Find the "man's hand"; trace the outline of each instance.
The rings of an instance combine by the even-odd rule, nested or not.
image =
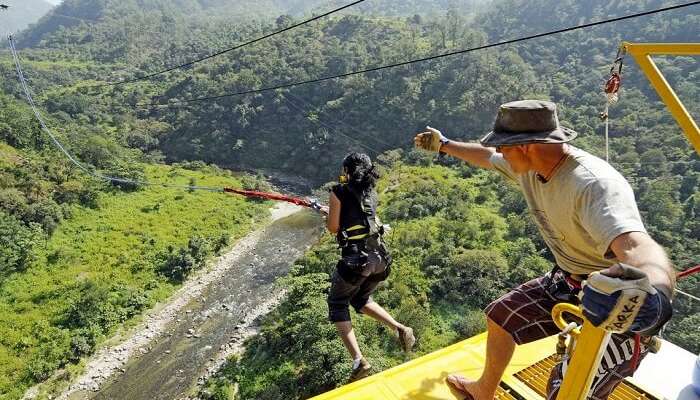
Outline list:
[[[429,151],[435,152],[439,152],[441,147],[443,143],[447,142],[448,140],[439,130],[426,126],[427,131],[420,133],[414,138],[415,146],[422,149]]]
[[[617,264],[607,269],[591,274],[588,279],[584,282],[582,296],[583,313],[594,325],[613,333],[621,333],[630,331],[635,333],[652,334],[670,318],[672,312],[670,302],[666,295],[660,292],[650,284],[647,274],[640,269],[623,264]]]

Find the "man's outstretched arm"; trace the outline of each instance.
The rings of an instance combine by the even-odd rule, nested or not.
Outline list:
[[[417,134],[414,140],[416,147],[431,151],[439,151],[460,159],[474,166],[490,169],[493,169],[490,159],[496,150],[481,145],[477,143],[468,143],[455,141],[446,139],[439,130],[427,126],[427,131]]]

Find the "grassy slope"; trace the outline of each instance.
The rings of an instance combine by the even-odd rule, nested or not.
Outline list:
[[[138,192],[101,195],[99,210],[75,206],[72,210],[74,217],[65,221],[45,244],[35,264],[23,273],[11,276],[0,285],[0,398],[18,398],[31,382],[27,374],[28,363],[41,354],[41,344],[47,340],[46,335],[61,337],[56,342],[66,346],[65,331],[52,326],[79,294],[78,287],[83,281],[108,282],[111,287],[121,286],[147,295],[149,306],[164,299],[176,289],[177,285],[168,282],[155,272],[153,257],[169,245],[177,248],[186,245],[190,237],[219,237],[223,232],[239,238],[254,227],[254,222],[267,216],[266,205],[248,202],[243,199],[210,192],[196,192],[152,187]],[[219,171],[193,171],[163,166],[147,166],[147,177],[152,181],[186,184],[193,178],[198,185],[239,185],[237,180]],[[3,144],[3,151],[7,153],[13,151]],[[52,351],[66,351],[63,347]]]

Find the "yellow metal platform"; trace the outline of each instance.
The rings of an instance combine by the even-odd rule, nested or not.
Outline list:
[[[450,389],[445,380],[448,374],[457,373],[472,378],[477,378],[483,369],[487,334],[483,333],[438,351],[353,383],[315,397],[310,400],[462,400],[460,394]],[[553,358],[556,340],[554,336],[525,345],[516,347],[514,357],[506,371],[496,398],[498,400],[543,400],[550,371],[556,362]],[[653,396],[625,380],[611,395],[610,400],[656,400],[666,396]]]
[[[477,378],[483,369],[486,343],[486,334],[484,333],[396,367],[313,398],[313,400],[375,400],[379,399],[414,400],[459,400],[463,399],[456,391],[452,391],[445,381],[447,375],[457,373],[472,378]],[[530,344],[517,347],[513,359],[504,376],[504,388],[498,391],[497,399],[542,400],[541,396],[522,381],[515,376],[516,373],[550,356],[554,352],[556,339],[551,337]]]

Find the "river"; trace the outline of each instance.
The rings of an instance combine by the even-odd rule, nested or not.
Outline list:
[[[203,289],[200,295],[190,301],[175,318],[166,325],[162,333],[151,340],[147,351],[130,358],[120,372],[103,383],[97,391],[79,390],[70,393],[69,399],[149,400],[160,399],[172,400],[185,397],[192,392],[199,378],[206,374],[223,351],[242,339],[241,331],[245,329],[252,319],[265,312],[264,305],[273,303],[280,291],[273,285],[277,279],[285,275],[295,260],[317,241],[322,232],[322,219],[316,214],[306,209],[275,221],[263,230],[252,244],[241,251],[232,259],[226,273]]]

